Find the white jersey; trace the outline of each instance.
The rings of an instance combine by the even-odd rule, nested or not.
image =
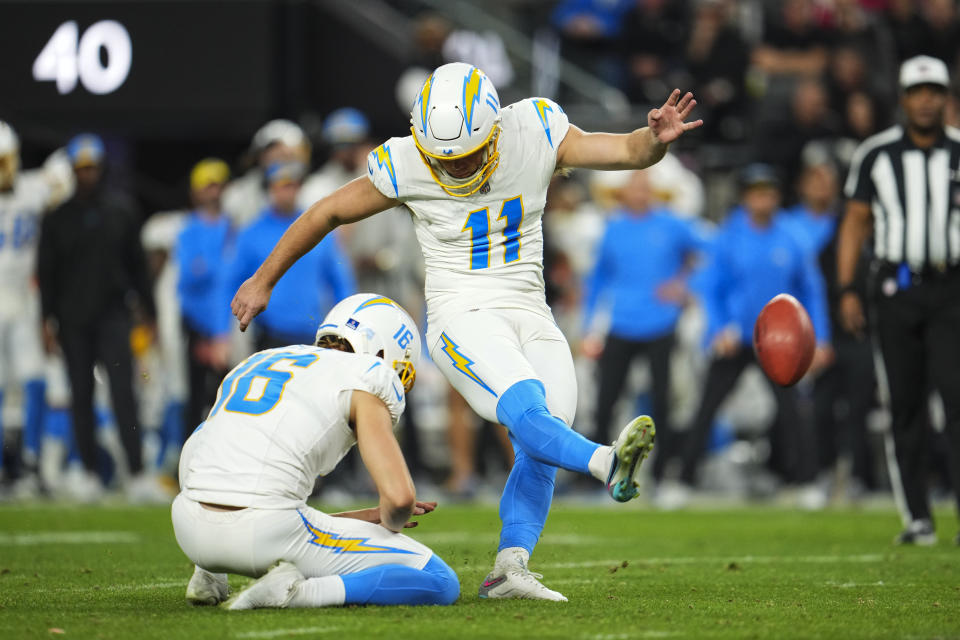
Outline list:
[[[3,309],[3,315],[20,315],[32,285],[39,235],[40,218],[44,212],[50,193],[49,186],[38,171],[20,175],[11,191],[0,193],[0,305]]]
[[[447,323],[461,312],[481,308],[518,308],[530,310],[552,319],[545,300],[543,272],[543,240],[541,224],[548,186],[555,171],[557,149],[570,127],[566,115],[557,104],[545,98],[529,98],[503,108],[499,141],[499,164],[485,187],[467,197],[448,196],[434,180],[412,137],[392,138],[368,155],[368,176],[380,193],[402,202],[411,210],[426,269],[425,291],[428,313],[428,346],[432,346]]]
[[[377,396],[388,406],[395,428],[405,406],[405,395],[397,374],[380,358],[303,345],[258,351],[226,375],[209,416],[186,442],[180,466],[181,490],[186,497],[199,502],[268,509],[290,509],[304,505],[313,488],[316,477],[330,472],[357,441],[348,423],[352,390],[362,390]]]

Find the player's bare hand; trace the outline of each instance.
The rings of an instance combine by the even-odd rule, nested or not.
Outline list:
[[[240,330],[245,331],[254,317],[265,309],[269,301],[272,291],[272,287],[262,284],[255,275],[245,281],[238,290],[231,303],[231,311],[238,321]]]
[[[674,141],[687,131],[700,127],[703,123],[702,119],[689,122],[685,122],[698,102],[694,99],[692,92],[688,92],[681,97],[680,89],[675,89],[670,95],[662,107],[658,109],[652,109],[648,114],[648,125],[651,131],[661,144],[668,144]]]
[[[862,306],[859,297],[856,293],[848,291],[841,296],[839,310],[841,324],[845,330],[859,337],[862,337],[866,322]]]
[[[432,502],[425,502],[417,501],[414,508],[412,515],[417,516],[424,515],[430,513],[436,509],[438,503],[434,501]],[[404,524],[404,528],[413,528],[419,525],[419,522],[410,520]]]
[[[599,359],[603,352],[605,343],[604,339],[601,335],[589,334],[581,340],[581,352],[588,358],[594,360]]]
[[[739,331],[734,327],[726,327],[719,332],[712,341],[711,348],[714,354],[720,358],[727,358],[735,355],[740,346],[740,338]]]

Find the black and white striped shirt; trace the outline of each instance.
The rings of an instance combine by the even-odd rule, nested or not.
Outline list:
[[[872,209],[874,224],[874,247],[876,257],[893,263],[907,263],[912,271],[918,272],[928,267],[943,269],[947,266],[960,264],[960,130],[947,126],[943,137],[926,150],[916,147],[901,126],[894,126],[865,140],[855,151],[844,190],[847,198],[869,204]]]

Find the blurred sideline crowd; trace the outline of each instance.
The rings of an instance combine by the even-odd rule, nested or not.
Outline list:
[[[882,436],[887,429],[869,341],[842,331],[836,316],[835,235],[843,205],[842,186],[855,145],[897,120],[896,70],[902,60],[920,54],[939,57],[957,77],[960,19],[953,0],[618,1],[560,0],[550,14],[563,55],[624,90],[636,104],[658,104],[673,86],[693,90],[706,125],[694,143],[643,172],[578,172],[553,179],[544,220],[547,300],[575,353],[580,394],[575,428],[598,441],[611,441],[627,418],[647,412],[657,420],[658,440],[650,471],[650,498],[659,508],[681,508],[699,495],[784,500],[809,510],[888,491]],[[0,421],[4,440],[3,495],[11,498],[62,497],[93,503],[116,489],[132,502],[165,502],[173,497],[179,448],[214,403],[218,386],[232,367],[258,349],[312,342],[316,327],[334,302],[360,290],[388,294],[424,324],[422,259],[405,207],[339,229],[296,264],[275,288],[270,305],[245,334],[237,331],[228,306],[234,292],[264,259],[290,223],[309,205],[366,171],[367,156],[378,143],[361,108],[345,107],[325,115],[319,142],[291,120],[271,120],[254,133],[249,150],[252,166],[234,174],[235,158],[204,158],[189,168],[188,206],[143,216],[129,196],[113,188],[110,150],[96,134],[75,135],[41,167],[20,170],[16,123],[0,124]],[[464,499],[497,495],[513,456],[503,428],[481,422],[424,356],[400,431],[404,452],[421,489]],[[752,364],[752,322],[765,302],[782,291],[795,295],[811,313],[818,344],[811,371],[795,388],[776,388]],[[479,65],[493,58],[509,84],[504,62],[482,47],[463,46],[463,35],[432,14],[417,21],[418,65],[429,68],[457,58]],[[355,462],[318,481],[319,499],[334,504],[373,490]],[[743,165],[717,179],[696,145],[729,144],[748,149]],[[948,492],[939,402],[931,396],[929,418],[934,488]],[[572,476],[561,476],[557,492],[602,499]],[[950,126],[960,124],[955,90],[951,90]],[[866,253],[856,285],[866,291]]]

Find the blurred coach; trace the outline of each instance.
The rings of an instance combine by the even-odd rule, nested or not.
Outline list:
[[[870,290],[872,328],[880,351],[888,385],[894,455],[889,461],[891,481],[905,527],[895,540],[900,543],[929,545],[936,542],[927,492],[925,456],[927,449],[926,402],[929,391],[935,387],[943,398],[955,496],[960,500],[960,357],[960,189],[960,132],[943,124],[949,84],[948,67],[938,59],[920,56],[904,61],[900,71],[901,104],[906,115],[906,127],[895,126],[866,140],[855,152],[845,190],[848,201],[838,243],[838,278],[841,320],[849,330],[861,332],[866,324],[862,306],[853,286],[856,261],[862,245],[873,225],[875,262]]]
[[[139,215],[130,199],[103,185],[104,145],[96,135],[83,134],[70,141],[66,148],[76,176],[76,194],[43,220],[38,253],[38,277],[41,294],[44,340],[48,351],[60,346],[65,357],[72,394],[72,413],[76,445],[87,474],[75,489],[88,500],[96,500],[102,491],[97,474],[98,464],[93,403],[95,362],[100,361],[108,374],[110,395],[118,428],[133,479],[127,489],[130,499],[149,499],[155,488],[150,479],[143,475],[142,455],[137,410],[133,389],[133,374],[130,334],[132,322],[130,300],[135,297],[148,322],[156,317],[145,257],[139,238]]]

